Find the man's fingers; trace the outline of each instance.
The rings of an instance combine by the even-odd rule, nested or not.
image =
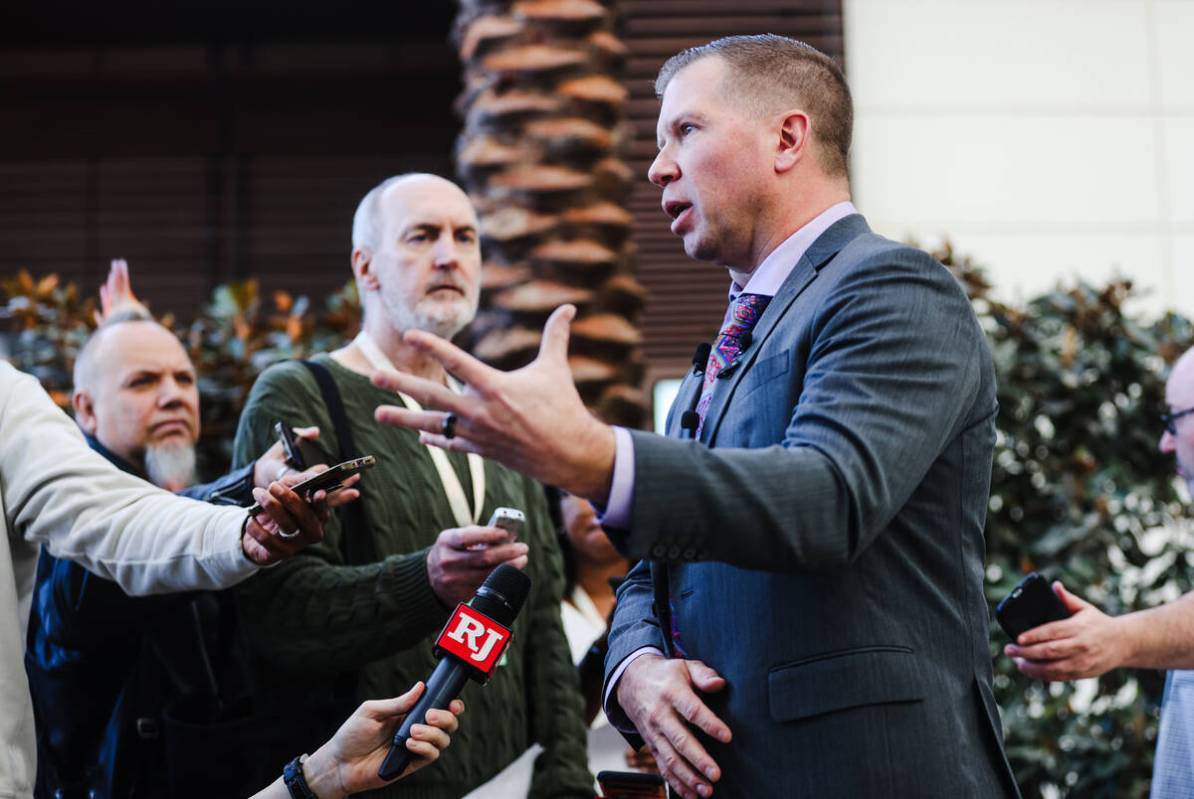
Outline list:
[[[726,685],[725,681],[715,670],[698,660],[684,660],[685,665],[693,682],[699,690],[706,693],[719,691]]]
[[[463,566],[490,571],[499,564],[525,557],[529,551],[528,546],[524,543],[519,542],[489,547],[481,550],[469,552],[462,562]]]
[[[292,429],[297,439],[314,440],[318,438],[320,433],[320,430],[318,426],[312,426],[310,427],[297,427]]]
[[[1015,657],[1014,662],[1021,673],[1030,678],[1045,681],[1056,681],[1069,679],[1068,670],[1062,667],[1058,662],[1041,662]]]
[[[417,376],[388,369],[380,369],[373,374],[371,381],[375,386],[396,393],[403,393],[413,398],[423,406],[440,411],[450,411],[462,416],[473,404],[464,399],[446,386]],[[435,413],[433,427],[437,430],[442,428],[443,413]],[[425,417],[420,416],[419,419],[425,421]]]
[[[441,532],[437,540],[441,543],[453,549],[466,550],[473,546],[502,544],[509,540],[510,533],[502,528],[491,527],[471,526],[460,528],[451,528]]]
[[[428,710],[425,717],[426,723],[442,730],[449,734],[456,731],[459,725],[456,713],[449,710],[432,708]]]
[[[288,516],[294,522],[294,527],[288,528],[287,532],[301,531],[306,534],[304,538],[304,543],[311,543],[322,538],[322,524],[317,516],[316,510],[304,499],[284,484],[276,481],[269,486],[269,493],[279,501]],[[279,523],[284,523],[279,519]]]
[[[420,432],[419,443],[429,446],[434,446],[444,450],[477,454],[486,456],[487,452],[481,447],[469,439],[458,434],[451,439],[436,433]]]
[[[1045,642],[1072,637],[1075,631],[1073,621],[1068,619],[1040,625],[1021,634],[1016,641],[1019,646],[1024,647]]]
[[[707,705],[694,694],[684,700],[676,703],[676,710],[685,719],[702,730],[708,735],[723,743],[729,743],[732,736],[729,727],[709,709]],[[717,779],[711,775],[710,779]]]
[[[360,491],[356,489],[342,489],[327,495],[326,504],[329,509],[334,509],[345,505],[360,498]]]
[[[500,373],[446,340],[424,331],[408,330],[402,338],[405,342],[435,358],[449,373],[481,392],[491,384],[494,377]]]
[[[566,304],[557,308],[550,316],[545,325],[540,345],[538,358],[544,360],[552,360],[566,364],[570,334],[570,324],[576,314],[576,307],[570,304]]]
[[[1090,603],[1068,591],[1060,581],[1054,581],[1052,587],[1054,592],[1062,602],[1065,607],[1073,614],[1086,609],[1092,609],[1095,607]]]
[[[1074,639],[1056,639],[1029,646],[1008,645],[1004,651],[1012,657],[1044,662],[1061,660],[1070,657],[1078,652],[1078,646]]]
[[[720,769],[693,733],[691,728],[681,719],[693,720],[688,716],[699,717],[701,707],[712,717],[712,714],[695,695],[678,701],[673,700],[671,704],[678,715],[659,726],[670,742],[685,761],[711,782],[715,782],[720,776]]]
[[[250,519],[242,537],[242,547],[251,560],[259,565],[266,565],[277,561],[289,554],[287,549],[279,538],[264,527],[254,519]]]
[[[676,792],[687,799],[698,799],[711,795],[711,786],[700,777],[697,772],[673,744],[665,733],[658,735],[652,743],[653,752],[662,774]]]

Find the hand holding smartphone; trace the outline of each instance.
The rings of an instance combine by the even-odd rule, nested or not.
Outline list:
[[[1014,642],[1024,632],[1049,622],[1067,619],[1072,615],[1053,591],[1048,581],[1038,573],[1032,572],[1021,581],[996,607],[996,617],[1001,626]]]
[[[354,475],[374,466],[376,462],[376,457],[370,455],[344,462],[330,468],[291,487],[292,491],[309,501],[312,495],[322,490],[330,494],[340,490],[345,487],[344,482]],[[249,508],[249,514],[254,515],[262,511],[261,505],[255,504]]]
[[[499,507],[494,511],[487,524],[488,527],[496,527],[507,531],[508,535],[506,543],[511,543],[517,541],[525,525],[525,514],[518,509],[507,507]],[[467,547],[471,552],[485,549],[491,545],[481,543]]]

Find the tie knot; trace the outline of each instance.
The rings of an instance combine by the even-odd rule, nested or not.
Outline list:
[[[724,328],[720,333],[721,337],[740,338],[745,334],[749,334],[753,329],[770,301],[772,297],[766,295],[742,293],[736,297],[731,307],[730,313]]]

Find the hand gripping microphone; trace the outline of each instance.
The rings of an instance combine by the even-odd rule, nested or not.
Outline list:
[[[424,723],[429,709],[446,709],[462,690],[469,678],[484,684],[492,674],[511,639],[511,628],[529,593],[531,581],[521,570],[504,563],[491,572],[470,602],[459,604],[436,640],[436,652],[441,659],[426,683],[425,691],[396,732],[388,753],[378,772],[382,779],[389,781],[401,775],[416,756],[406,748],[413,724]]]

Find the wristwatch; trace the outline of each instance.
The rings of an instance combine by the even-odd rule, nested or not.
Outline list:
[[[305,752],[285,765],[283,772],[283,781],[293,799],[317,799],[316,795],[311,791],[304,777],[302,766],[308,756]]]

